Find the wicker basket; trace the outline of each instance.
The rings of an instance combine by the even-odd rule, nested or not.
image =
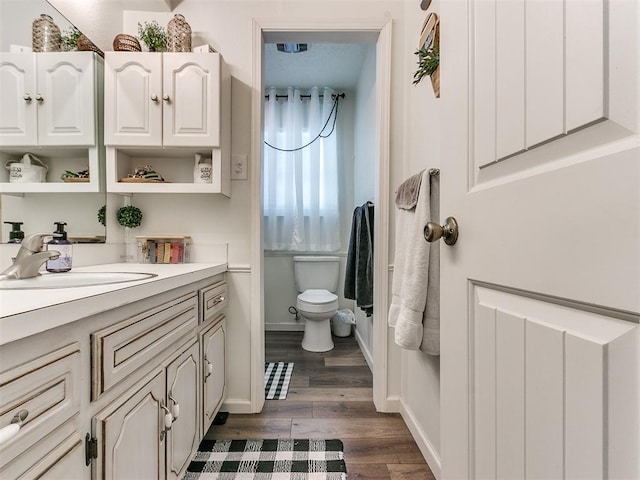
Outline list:
[[[102,57],[104,57],[104,54],[100,48],[99,48],[92,42],[83,34],[81,34],[78,39],[77,43],[77,47],[79,51],[92,51],[96,53]]]
[[[114,37],[113,43],[113,47],[114,51],[122,51],[137,52],[141,52],[141,47],[139,42],[137,38],[133,36],[125,34],[119,34]]]

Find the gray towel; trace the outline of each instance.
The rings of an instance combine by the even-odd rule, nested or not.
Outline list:
[[[356,207],[353,214],[351,234],[347,255],[344,291],[345,298],[356,300],[356,305],[364,311],[368,317],[373,314],[373,246],[374,208],[373,203],[367,202],[361,206]]]
[[[406,210],[411,210],[416,206],[420,190],[423,175],[423,171],[404,181],[398,188],[395,193],[395,203],[398,208]]]

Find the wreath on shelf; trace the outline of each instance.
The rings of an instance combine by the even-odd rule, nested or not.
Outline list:
[[[143,215],[142,211],[137,207],[130,205],[129,206],[125,206],[118,209],[116,215],[118,223],[122,226],[130,228],[135,228],[140,226],[142,221]]]

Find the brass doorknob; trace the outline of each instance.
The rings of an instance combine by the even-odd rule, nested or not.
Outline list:
[[[458,238],[458,225],[456,219],[453,217],[447,217],[443,226],[441,226],[436,223],[428,222],[424,229],[424,237],[427,242],[434,242],[443,237],[446,245],[454,245]]]

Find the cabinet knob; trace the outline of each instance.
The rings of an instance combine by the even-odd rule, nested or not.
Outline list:
[[[158,103],[158,96],[154,94],[155,95],[151,95],[150,99],[154,102]]]
[[[27,93],[27,94],[24,95],[23,98],[26,102],[31,102],[32,100],[32,99],[31,95]]]
[[[166,102],[170,102],[170,98],[168,94],[164,94],[166,95],[163,95],[163,100]]]
[[[44,101],[44,99],[41,94],[37,94],[35,98],[36,98],[36,102],[37,101],[40,103]]]

